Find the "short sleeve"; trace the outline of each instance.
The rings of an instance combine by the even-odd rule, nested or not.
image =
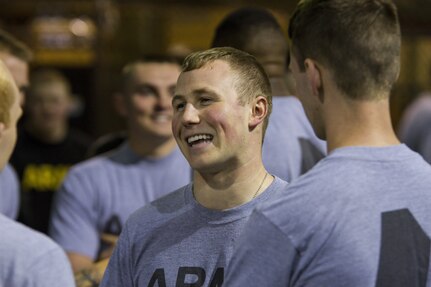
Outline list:
[[[52,209],[50,228],[50,236],[61,246],[68,252],[73,252],[85,255],[90,257],[96,259],[100,243],[97,225],[97,218],[98,218],[95,200],[97,189],[92,182],[91,177],[84,171],[77,169],[72,169],[69,173],[56,195]]]

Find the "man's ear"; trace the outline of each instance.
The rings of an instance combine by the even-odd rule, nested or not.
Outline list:
[[[311,59],[308,58],[304,60],[305,72],[306,74],[312,90],[313,95],[317,96],[322,104],[324,100],[323,88],[323,84],[321,70],[319,67],[318,63]]]
[[[4,123],[0,122],[0,139],[2,138],[4,133],[6,129],[6,125]]]
[[[113,98],[114,109],[115,109],[120,116],[125,117],[126,117],[128,112],[127,110],[126,95],[119,93],[114,93]]]
[[[251,107],[251,114],[249,124],[249,129],[252,130],[258,126],[258,125],[264,121],[268,113],[269,108],[269,104],[267,98],[261,95],[254,99],[252,104]]]

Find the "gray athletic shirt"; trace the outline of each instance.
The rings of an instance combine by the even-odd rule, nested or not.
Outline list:
[[[0,214],[0,286],[5,287],[49,287],[53,286],[70,287],[75,286],[72,270],[69,262],[63,250],[48,237],[8,218]]]
[[[283,190],[287,183],[276,177],[273,182],[266,190],[253,200],[236,208],[222,211],[210,210],[197,203],[193,196],[191,184],[179,190],[140,209],[129,218],[121,235],[104,276],[101,286],[196,286],[221,286],[224,279],[225,268],[232,255],[234,244],[253,209],[257,205],[277,196],[279,191]]]
[[[20,193],[19,187],[18,178],[15,171],[12,166],[8,163],[0,173],[0,213],[3,214],[12,219],[16,219],[18,214],[19,204],[19,191]]]
[[[427,278],[427,273],[431,273],[429,265],[430,257],[431,213],[431,167],[417,154],[408,149],[404,144],[387,147],[348,147],[337,149],[320,162],[305,175],[289,186],[281,195],[279,200],[264,205],[253,213],[239,241],[227,273],[226,286],[232,287],[241,286],[339,287],[343,286],[366,287],[420,287],[431,286],[431,280]]]
[[[180,150],[176,147],[167,157],[155,159],[140,157],[134,153],[126,142],[118,149],[112,153],[94,158],[77,165],[71,169],[58,193],[53,208],[51,220],[50,236],[67,251],[86,255],[92,258],[96,259],[101,248],[100,235],[104,233],[119,235],[123,225],[131,213],[142,206],[175,190],[191,181],[191,169]]]
[[[290,96],[277,96],[273,98],[273,109],[269,119],[269,122],[265,136],[262,152],[263,162],[266,168],[270,173],[290,182],[306,172],[310,169],[322,158],[326,155],[326,142],[317,138],[300,102],[296,97]]]
[[[420,148],[418,152],[420,153],[427,162],[431,164],[431,126],[430,128],[430,132],[424,139]]]

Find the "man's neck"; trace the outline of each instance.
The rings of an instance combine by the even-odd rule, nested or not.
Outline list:
[[[129,145],[133,152],[142,157],[161,158],[166,156],[170,154],[174,150],[177,145],[175,140],[173,137],[165,138],[157,138],[149,136],[140,137],[136,135],[129,133],[128,138]]]
[[[292,95],[291,91],[289,91],[286,81],[284,77],[273,77],[269,79],[270,81],[272,93],[273,96],[288,96]]]
[[[193,190],[195,198],[201,205],[207,208],[215,210],[223,210],[232,208],[246,203],[252,200],[265,190],[272,182],[274,178],[266,171],[262,163],[258,164],[251,162],[237,169],[225,169],[218,172],[208,173],[194,171]]]
[[[350,100],[344,101],[335,99],[338,103],[334,103],[332,107],[328,108],[325,116],[327,141],[328,145],[328,152],[340,147],[351,146],[373,146],[377,147],[395,145],[400,143],[396,136],[391,121],[388,99],[376,101],[354,101]]]

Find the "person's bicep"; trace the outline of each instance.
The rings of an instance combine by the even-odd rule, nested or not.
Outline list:
[[[49,234],[54,240],[68,252],[79,254],[83,256],[90,257],[93,261],[96,259],[100,241],[99,231],[97,229],[97,222],[98,218],[95,204],[94,195],[96,192],[92,186],[85,177],[80,176],[80,174],[73,174],[68,176],[56,194],[52,209]]]

